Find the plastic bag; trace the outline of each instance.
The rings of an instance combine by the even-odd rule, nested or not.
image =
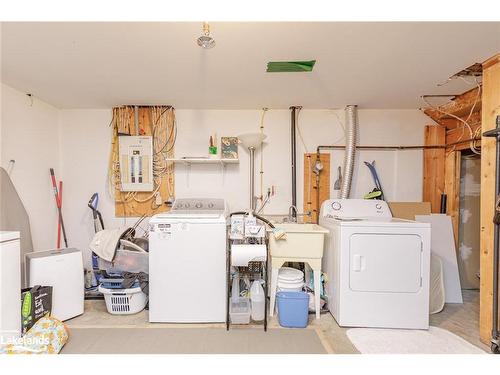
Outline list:
[[[69,333],[65,325],[57,319],[47,315],[38,320],[24,336],[15,340],[14,342],[6,345],[0,346],[0,354],[58,354],[67,341],[69,336]]]

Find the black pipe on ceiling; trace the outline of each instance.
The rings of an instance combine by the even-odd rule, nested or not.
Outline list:
[[[292,205],[296,208],[297,204],[297,183],[296,178],[297,180],[296,171],[296,122],[298,110],[299,110],[303,107],[297,106],[290,106],[291,114],[291,161],[292,183],[292,200],[291,198]],[[292,210],[294,219],[296,219],[297,209]]]

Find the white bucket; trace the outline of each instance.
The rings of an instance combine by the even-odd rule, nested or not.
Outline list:
[[[288,267],[283,267],[279,269],[278,280],[294,282],[300,280],[304,280],[304,273],[300,270]]]
[[[281,291],[301,291],[304,285],[304,281],[292,282],[288,282],[278,281],[278,289]]]
[[[290,291],[301,291],[304,285],[304,273],[300,270],[288,267],[282,267],[279,272],[278,281],[278,290],[287,292]]]

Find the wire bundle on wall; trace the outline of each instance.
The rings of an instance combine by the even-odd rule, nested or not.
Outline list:
[[[110,196],[114,198],[115,202],[123,204],[123,216],[127,216],[127,210],[132,215],[142,215],[159,209],[167,199],[172,199],[174,195],[174,163],[168,160],[174,158],[174,149],[177,136],[177,130],[174,107],[168,106],[156,106],[140,107],[142,121],[138,121],[139,115],[138,107],[130,106],[114,107],[111,125],[113,130],[108,173],[108,183]],[[153,156],[152,160],[153,170],[153,192],[139,192],[135,191],[123,192],[122,187],[118,140],[121,135],[152,135]],[[149,209],[138,210],[133,208],[150,201]],[[135,202],[139,205],[130,204]]]
[[[165,159],[172,159],[174,156],[174,148],[177,136],[177,126],[173,107],[169,106],[166,107],[156,106],[151,108],[152,114],[152,118],[155,119],[152,132],[153,134],[153,176],[161,181],[161,178],[166,175],[168,179],[167,186],[169,198],[174,196],[173,183],[174,167],[174,163]]]

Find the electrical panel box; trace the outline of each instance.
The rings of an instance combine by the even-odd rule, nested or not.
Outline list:
[[[152,140],[152,136],[119,136],[120,174],[121,172],[121,191],[126,192],[148,192],[153,191],[154,187],[153,178],[153,161]]]

